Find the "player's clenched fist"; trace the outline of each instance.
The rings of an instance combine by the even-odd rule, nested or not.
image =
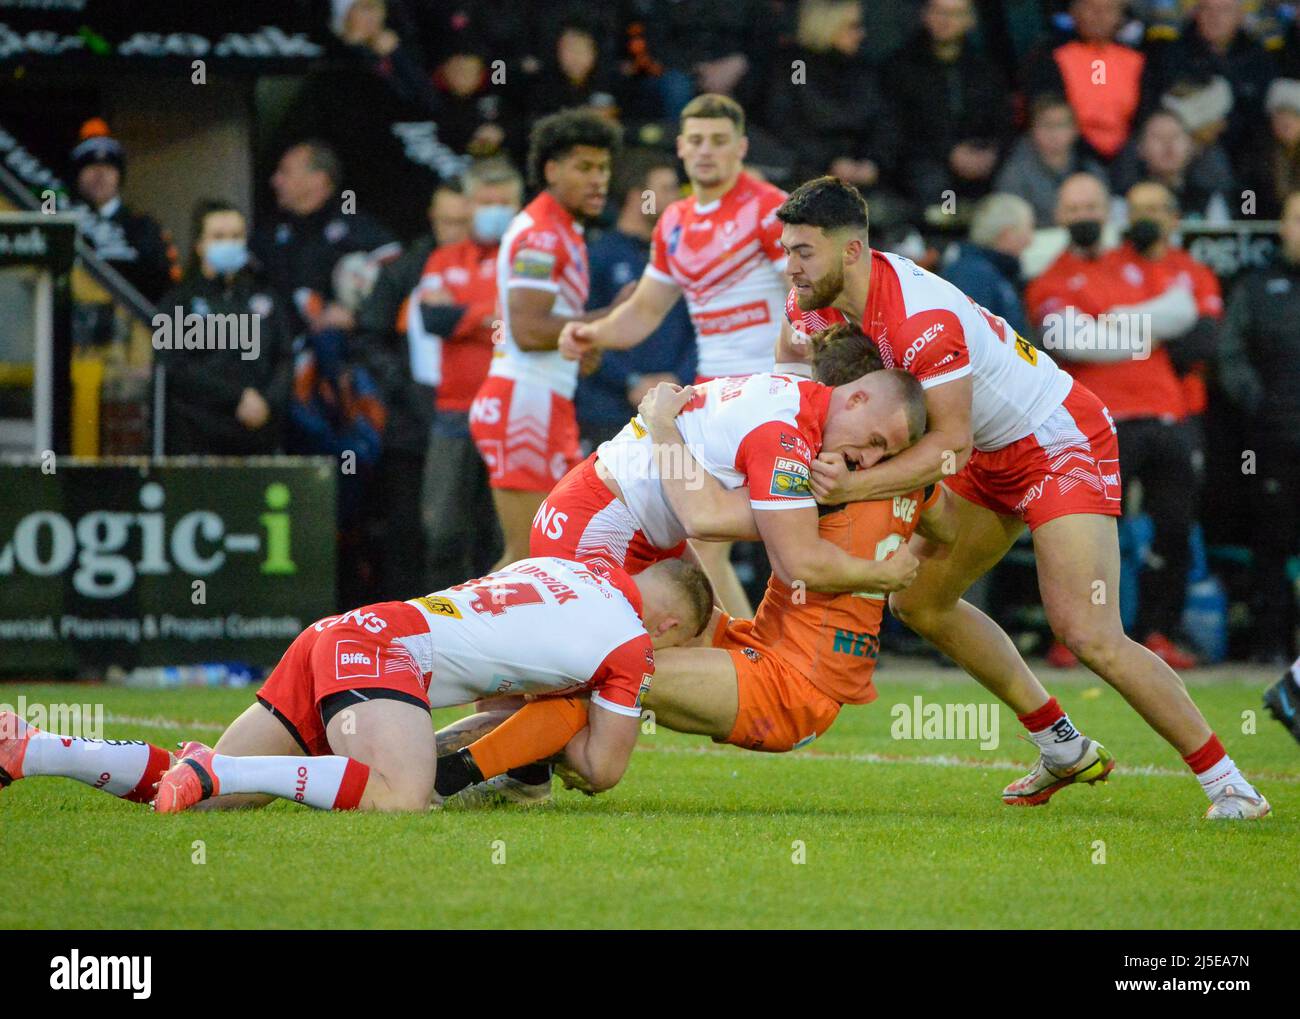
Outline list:
[[[683,408],[695,395],[697,390],[692,386],[683,387],[665,380],[652,388],[643,397],[638,407],[638,414],[651,432],[672,426],[674,420]]]
[[[819,503],[831,505],[852,501],[852,497],[847,487],[850,472],[844,457],[838,453],[822,452],[810,465],[810,486],[814,496]]]
[[[593,349],[593,342],[588,333],[589,327],[587,323],[575,321],[570,321],[563,326],[557,344],[558,349],[564,358],[576,361],[581,359],[584,354]]]
[[[920,561],[904,544],[885,560],[880,563],[882,577],[878,590],[882,592],[891,592],[901,590],[909,586],[915,578],[919,569]]]

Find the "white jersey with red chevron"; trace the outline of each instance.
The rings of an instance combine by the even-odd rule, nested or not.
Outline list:
[[[427,619],[428,632],[395,638],[408,651],[421,674],[432,674],[428,691],[432,707],[455,705],[499,695],[568,693],[591,689],[593,701],[620,714],[640,715],[639,699],[654,673],[653,646],[643,624],[641,595],[632,579],[623,570],[586,565],[550,556],[519,560],[488,576],[410,601]]]
[[[677,425],[697,464],[730,490],[748,485],[751,506],[757,511],[816,507],[809,487],[810,463],[820,450],[832,389],[813,381],[767,372],[740,377],[714,379],[697,387],[698,393],[679,413]],[[661,462],[662,448],[652,442],[639,415],[598,449],[598,457],[619,484],[626,505],[647,539],[658,548],[670,549],[688,536],[663,493],[660,471],[684,471],[683,463]]]
[[[774,212],[787,197],[782,190],[741,173],[733,187],[719,199],[702,206],[692,196],[674,202],[661,214],[653,235],[651,258],[644,273],[652,278],[682,289],[697,334],[698,374],[709,378],[772,370],[775,345],[788,283],[784,277],[785,255],[780,245],[781,225]]]
[[[885,367],[907,369],[927,389],[968,375],[972,376],[972,427],[974,447],[986,451],[998,450],[1034,432],[1061,405],[1074,382],[1048,355],[1017,334],[1005,320],[987,311],[952,284],[898,255],[873,250],[868,298],[861,321],[861,330],[876,341]],[[845,319],[834,307],[802,312],[797,305],[796,291],[790,290],[785,311],[796,333],[810,335]]]
[[[502,326],[489,374],[544,386],[570,400],[577,386],[578,363],[564,358],[558,351],[527,351],[520,348],[513,337],[508,306],[509,290],[519,288],[537,289],[555,294],[553,315],[575,318],[583,315],[591,281],[582,224],[545,190],[514,218],[503,237],[497,257],[497,293]]]

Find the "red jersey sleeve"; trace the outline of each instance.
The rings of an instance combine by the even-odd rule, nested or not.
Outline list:
[[[971,372],[970,353],[960,320],[950,310],[934,309],[920,312],[906,319],[890,339],[890,345],[895,352],[896,366],[913,374],[926,388],[955,380]]]
[[[770,421],[758,426],[747,434],[738,447],[734,467],[746,476],[752,509],[760,510],[796,509],[816,506],[810,487],[811,444],[790,425],[779,421]]]
[[[557,230],[542,224],[536,224],[521,232],[512,242],[506,280],[506,288],[522,287],[554,291],[558,292],[562,273],[565,267],[567,252]]]
[[[621,644],[608,654],[597,669],[588,685],[593,703],[616,713],[638,718],[641,713],[641,699],[650,686],[654,671],[654,655],[652,641],[648,634],[643,633]]]

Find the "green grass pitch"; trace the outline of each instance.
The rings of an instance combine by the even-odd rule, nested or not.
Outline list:
[[[989,695],[954,670],[895,660],[878,672],[879,701],[845,709],[831,732],[807,749],[780,756],[748,753],[662,730],[644,736],[622,785],[597,799],[561,790],[550,807],[445,811],[403,816],[329,814],[282,802],[264,811],[160,817],[65,779],[25,779],[0,794],[0,870],[6,878],[0,921],[5,928],[712,927],[1278,928],[1295,926],[1300,885],[1300,746],[1261,710],[1260,693],[1271,677],[1257,670],[1221,669],[1188,679],[1193,695],[1236,759],[1274,804],[1274,817],[1241,826],[1203,823],[1205,798],[1177,757],[1110,689],[1083,673],[1044,675],[1076,722],[1115,752],[1120,766],[1107,786],[1066,789],[1046,808],[1014,809],[1000,805],[999,791],[1034,759],[1009,711],[1000,709],[1000,746],[982,751],[976,741],[893,740],[891,708],[921,695],[927,702],[989,703]],[[0,701],[101,703],[107,738],[145,738],[169,747],[184,736],[212,740],[251,699],[252,690],[149,691],[31,684],[0,686]],[[464,712],[439,711],[439,723]]]

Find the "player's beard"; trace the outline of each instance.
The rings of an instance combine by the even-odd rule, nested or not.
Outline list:
[[[810,291],[798,295],[797,302],[800,309],[805,311],[823,308],[830,305],[839,297],[844,285],[844,271],[842,258],[837,267],[812,283]]]

